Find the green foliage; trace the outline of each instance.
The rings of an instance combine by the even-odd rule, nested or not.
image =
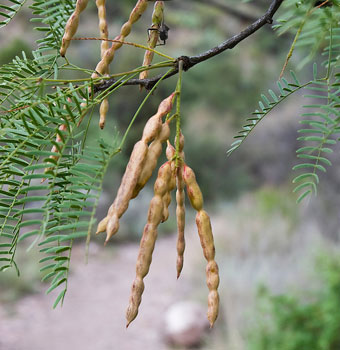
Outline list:
[[[247,350],[307,350],[311,349],[316,350],[337,350],[340,346],[340,297],[339,293],[340,287],[340,260],[339,256],[332,256],[326,255],[317,260],[317,270],[321,280],[319,292],[306,294],[303,298],[295,296],[291,293],[280,295],[272,295],[265,287],[260,290],[258,301],[258,309],[261,319],[257,321],[257,325],[251,331],[248,340]]]
[[[13,268],[20,274],[16,256],[18,244],[25,240],[33,247],[37,246],[42,256],[40,260],[43,280],[51,282],[47,292],[58,291],[54,307],[63,301],[66,292],[73,244],[76,239],[89,241],[105,173],[111,160],[121,149],[138,114],[157,86],[149,91],[129,123],[119,145],[117,134],[110,132],[110,143],[99,138],[88,142],[90,124],[94,109],[106,98],[112,95],[128,80],[138,75],[141,71],[152,68],[156,75],[164,72],[164,68],[173,66],[173,60],[159,62],[150,67],[138,67],[126,73],[115,73],[115,83],[105,91],[91,93],[95,84],[105,78],[92,79],[92,70],[77,66],[60,57],[59,50],[66,22],[75,7],[74,0],[50,1],[33,0],[30,7],[37,30],[41,36],[37,41],[38,48],[29,55],[23,52],[0,68],[0,127],[0,271]],[[305,32],[299,36],[299,45],[304,47],[313,45],[313,52],[325,47],[327,78],[314,77],[312,81],[301,83],[292,71],[289,81],[283,78],[278,82],[278,92],[269,89],[269,95],[262,95],[259,107],[240,132],[229,153],[238,148],[264,117],[292,94],[308,86],[319,96],[327,95],[326,103],[312,106],[320,111],[303,114],[313,118],[302,122],[309,127],[301,129],[301,142],[319,142],[313,149],[304,145],[298,152],[298,157],[305,160],[296,169],[312,169],[313,175],[308,177],[306,172],[293,180],[297,183],[296,191],[304,189],[301,199],[315,189],[318,179],[316,172],[326,168],[320,163],[331,164],[321,152],[327,153],[328,148],[323,145],[337,142],[339,100],[338,95],[339,77],[336,71],[340,56],[335,52],[338,48],[339,30],[332,27],[339,22],[339,9],[335,6],[315,11],[309,14],[311,4],[307,2],[296,3],[288,0],[287,5],[290,9],[278,28],[279,34],[298,29],[303,25]],[[238,102],[238,111],[242,111],[248,95],[220,90],[228,81],[209,62],[201,65],[205,72],[196,71],[188,83],[187,97],[197,97],[208,80],[215,79],[215,88],[205,93],[215,106],[215,110],[219,112],[229,104],[225,95]],[[0,4],[1,27],[5,26],[23,6],[25,1],[9,0],[10,6]],[[214,185],[215,170],[210,163],[218,151],[213,141],[207,140],[205,148],[211,147],[205,159],[201,154],[198,162],[203,160],[208,168],[203,176]],[[252,88],[239,77],[242,72],[230,63],[230,78],[238,81],[240,91],[247,84],[249,96]],[[121,1],[121,11],[128,15],[135,1]],[[231,192],[230,183],[234,188],[236,181],[217,185],[222,191]],[[249,180],[235,175],[240,187]],[[318,36],[314,33],[313,25],[319,28]],[[214,37],[216,32],[212,29],[208,34]],[[223,64],[222,55],[218,62]]]
[[[11,3],[10,4],[4,5],[5,4],[0,4],[0,29],[8,24],[18,12],[25,3],[28,0],[7,0]]]
[[[304,106],[308,111],[302,114],[304,118],[300,123],[304,126],[297,131],[300,135],[297,141],[304,142],[303,146],[296,151],[297,157],[301,162],[293,167],[293,170],[297,170],[301,173],[292,180],[295,185],[294,192],[300,193],[296,202],[300,202],[312,193],[316,194],[319,181],[318,172],[326,172],[326,167],[332,165],[327,155],[333,152],[332,148],[338,141],[340,129],[339,92],[339,71],[340,57],[339,53],[340,41],[340,28],[333,28],[334,23],[338,23],[340,13],[339,8],[332,10],[319,10],[317,18],[323,25],[317,25],[311,15],[305,18],[305,23],[314,23],[317,28],[322,27],[322,38],[317,39],[319,49],[324,40],[328,40],[328,44],[323,50],[323,56],[327,57],[323,63],[326,73],[324,78],[318,77],[317,64],[313,65],[313,79],[304,83],[300,82],[296,74],[290,70],[291,82],[283,78],[277,82],[279,94],[270,89],[267,95],[262,94],[259,103],[259,109],[254,112],[252,117],[247,119],[247,122],[239,132],[227,153],[229,155],[239,147],[264,117],[290,96],[300,90],[312,90],[313,94],[306,94],[305,97],[311,99],[312,103]],[[283,24],[278,27],[282,33],[294,28],[295,18],[292,13],[309,11],[313,8],[309,2],[302,2],[299,6],[287,13],[287,20],[281,20]]]

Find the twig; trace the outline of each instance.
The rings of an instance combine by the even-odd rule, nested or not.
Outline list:
[[[242,31],[215,47],[198,55],[189,57],[185,56],[178,57],[174,65],[174,69],[165,75],[161,74],[149,79],[132,79],[126,82],[124,85],[141,85],[150,90],[158,81],[162,76],[164,80],[178,73],[178,62],[183,60],[183,69],[185,72],[197,64],[205,61],[229,49],[232,49],[242,41],[254,33],[266,24],[271,24],[273,20],[272,19],[284,0],[273,0],[266,13]],[[102,83],[95,85],[94,92],[104,90],[111,86],[116,81],[108,79]]]

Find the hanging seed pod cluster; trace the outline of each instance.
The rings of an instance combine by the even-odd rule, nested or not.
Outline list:
[[[196,223],[204,257],[207,261],[206,272],[206,281],[209,292],[208,297],[208,308],[207,317],[212,327],[218,315],[219,301],[218,289],[219,281],[218,267],[215,261],[215,247],[209,215],[203,208],[203,197],[193,170],[185,163],[184,148],[184,138],[180,126],[180,103],[183,63],[179,60],[178,64],[179,72],[179,77],[176,90],[161,102],[156,113],[147,120],[140,140],[135,143],[115,198],[106,215],[98,224],[96,233],[106,232],[105,244],[119,231],[119,221],[128,208],[130,200],[136,198],[150,179],[157,166],[158,161],[165,145],[167,161],[159,167],[156,180],[154,184],[154,195],[150,202],[145,226],[142,233],[136,267],[136,276],[133,282],[126,315],[127,327],[136,318],[144,289],[144,278],[148,274],[157,237],[159,225],[168,219],[172,193],[176,189],[177,249],[176,272],[179,279],[184,263],[185,239],[185,189],[192,207],[196,212]],[[109,66],[114,58],[116,52],[123,44],[125,39],[130,33],[133,25],[141,16],[147,8],[148,0],[138,0],[127,21],[122,26],[119,34],[109,45],[105,0],[95,0],[98,9],[99,27],[101,43],[100,60],[90,78],[100,78],[109,75]],[[161,28],[169,29],[164,23],[164,1],[155,1],[152,17],[152,25],[148,30],[148,46],[145,53],[143,65],[146,69],[151,65],[156,46],[160,38],[165,42],[165,37],[161,35]],[[60,52],[61,56],[65,56],[68,47],[77,30],[80,13],[86,8],[88,1],[78,0],[74,12],[67,22]],[[103,129],[108,109],[108,102],[106,98],[101,101],[99,126]],[[175,147],[170,144],[170,125],[171,121],[176,121]],[[149,71],[145,70],[140,73],[140,79],[146,79]],[[171,115],[175,100],[176,102],[176,112]]]
[[[126,316],[127,320],[127,326],[136,318],[144,289],[144,279],[148,272],[152,261],[152,255],[157,237],[157,231],[160,224],[168,219],[172,192],[176,189],[176,213],[178,230],[177,251],[178,255],[176,265],[178,279],[183,267],[183,260],[185,245],[184,231],[185,221],[185,187],[192,207],[197,211],[196,222],[204,256],[208,262],[206,270],[208,291],[208,319],[212,327],[218,315],[219,298],[217,290],[219,282],[218,267],[215,261],[215,250],[209,215],[203,209],[203,197],[193,171],[184,161],[184,137],[181,132],[176,137],[175,144],[179,145],[177,150],[169,143],[170,131],[169,124],[172,119],[162,120],[171,112],[177,93],[175,92],[161,102],[155,115],[148,120],[144,128],[142,138],[135,145],[132,152],[115,199],[109,209],[106,217],[98,224],[97,233],[106,231],[106,244],[119,228],[119,220],[127,209],[131,199],[136,197],[151,177],[157,165],[157,161],[161,154],[163,142],[167,141],[166,155],[168,160],[160,166],[154,186],[154,195],[150,202],[146,224],[143,231],[136,266],[136,276],[133,282]]]

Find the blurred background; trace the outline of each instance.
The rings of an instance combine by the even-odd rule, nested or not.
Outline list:
[[[340,350],[340,260],[339,251],[340,167],[336,164],[337,152],[329,159],[334,163],[320,179],[319,195],[297,205],[291,182],[294,175],[291,169],[296,163],[297,133],[302,107],[307,102],[302,93],[293,96],[270,114],[235,153],[227,158],[226,152],[233,141],[233,137],[256,108],[261,93],[274,88],[293,37],[287,34],[278,38],[268,25],[233,49],[198,65],[184,74],[182,108],[186,161],[195,171],[205,199],[205,208],[211,215],[216,247],[216,259],[220,269],[220,315],[213,329],[208,329],[205,315],[208,291],[205,282],[205,263],[195,226],[195,212],[187,205],[185,262],[181,277],[176,281],[176,232],[175,209],[172,205],[169,220],[159,228],[159,235],[138,318],[125,330],[125,311],[134,275],[139,243],[152,193],[152,185],[145,188],[131,204],[122,222],[119,234],[104,248],[102,236],[92,238],[88,265],[84,263],[84,244],[77,245],[72,256],[72,273],[63,307],[52,311],[53,295],[45,295],[46,285],[40,282],[39,254],[22,245],[19,257],[20,279],[11,270],[0,275],[0,350],[20,350],[65,349],[132,350],[142,347],[148,350],[190,349],[223,350]],[[166,1],[165,20],[170,29],[167,44],[158,48],[173,57],[198,54],[216,45],[244,28],[267,9],[268,1],[255,1],[218,0],[225,8],[204,0]],[[155,111],[159,102],[173,91],[176,81],[175,77],[165,81],[156,91],[143,110],[129,135],[123,152],[116,157],[108,169],[97,217],[101,220],[114,198],[133,145],[139,138],[145,122]],[[92,140],[102,138],[109,141],[114,129],[123,134],[146,92],[134,87],[124,87],[111,98],[107,124],[104,130],[99,130],[96,117],[90,130]],[[0,65],[9,62],[24,50],[28,57],[38,37],[30,20],[30,11],[26,6],[8,26],[0,31]],[[93,69],[99,58],[99,43],[91,41],[72,42],[67,59],[81,66]],[[107,1],[110,37],[114,37],[128,17],[135,0]],[[117,53],[110,72],[126,71],[141,64],[144,52],[130,47],[124,47]],[[77,37],[98,37],[96,4],[92,0],[81,17]],[[145,44],[153,7],[151,3],[149,7],[127,40]],[[311,65],[298,72],[301,82],[311,78]],[[305,56],[302,51],[295,54],[290,64],[293,68]]]

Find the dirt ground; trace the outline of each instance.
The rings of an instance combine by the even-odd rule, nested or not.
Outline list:
[[[73,255],[73,268],[69,283],[68,291],[63,307],[52,310],[53,296],[46,296],[42,290],[39,294],[32,295],[19,300],[11,314],[5,311],[4,305],[0,306],[0,350],[61,350],[81,349],[86,350],[94,349],[103,350],[131,350],[138,349],[142,346],[148,350],[165,350],[169,348],[163,339],[163,315],[167,308],[175,302],[179,300],[189,299],[193,287],[190,271],[195,262],[195,253],[200,249],[197,239],[193,240],[193,245],[189,248],[189,238],[184,271],[180,279],[176,280],[175,264],[176,258],[176,237],[174,236],[162,237],[157,242],[149,275],[145,279],[145,290],[137,319],[126,329],[125,312],[129,296],[131,284],[135,275],[135,262],[138,251],[138,244],[130,244],[120,245],[118,249],[106,249],[95,244],[92,247],[88,265],[83,264],[84,252],[82,247],[77,247]],[[205,287],[203,283],[202,287],[203,293]]]
[[[63,307],[52,310],[55,295],[45,295],[46,285],[41,286],[41,292],[19,300],[10,313],[6,305],[0,305],[0,350],[75,350],[134,350],[143,348],[147,350],[167,350],[172,349],[164,340],[164,316],[167,309],[176,302],[190,300],[200,303],[205,310],[207,299],[207,288],[205,282],[205,262],[195,228],[188,225],[186,232],[187,240],[184,269],[180,278],[176,280],[175,262],[176,258],[176,235],[160,236],[157,242],[150,271],[145,280],[145,290],[137,319],[126,329],[125,316],[131,285],[135,275],[135,265],[138,249],[138,243],[120,244],[116,247],[113,239],[105,249],[101,244],[93,243],[90,250],[89,263],[84,265],[84,248],[78,245],[73,254],[73,263],[68,290]],[[220,314],[215,326],[206,336],[202,350],[244,350],[244,332],[259,283],[263,283],[275,292],[302,289],[313,284],[311,263],[316,251],[325,244],[323,239],[312,220],[301,229],[298,225],[294,227],[277,214],[263,218],[253,209],[256,203],[247,198],[236,206],[225,208],[222,213],[212,220],[217,250],[216,259],[220,267]],[[245,213],[249,216],[244,220]]]

